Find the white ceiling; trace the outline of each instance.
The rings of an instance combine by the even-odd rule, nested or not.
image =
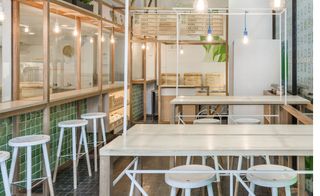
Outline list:
[[[158,0],[158,7],[167,8],[182,7],[191,8],[193,5],[193,0]],[[209,7],[214,8],[224,8],[228,7],[228,0],[208,0]],[[133,5],[136,7],[142,7],[144,6],[144,2],[148,3],[150,1],[148,0],[136,0],[135,4]],[[152,0],[153,2],[152,6],[154,6],[154,1],[156,0]]]

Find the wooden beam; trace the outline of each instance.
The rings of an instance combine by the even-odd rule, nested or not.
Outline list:
[[[117,43],[111,43],[111,54],[110,52],[111,56],[111,79],[112,85],[115,81],[115,44]],[[111,35],[115,40],[114,30],[113,28],[112,31]]]
[[[152,3],[152,0],[149,0],[148,7],[150,7]]]
[[[102,90],[103,82],[102,83],[103,77],[102,79],[103,70],[102,65],[103,61],[102,60],[102,35],[103,37],[102,30],[102,21],[100,21],[98,30],[98,34],[97,49],[97,69],[98,73],[97,74],[98,86],[99,90]]]
[[[13,22],[12,29],[12,52],[13,52],[12,56],[12,60],[13,66],[12,72],[13,79],[12,77],[13,86],[12,97],[13,101],[15,100],[19,100],[20,98],[20,4],[18,0],[13,0],[12,3],[12,11],[13,9],[12,18],[12,24]]]
[[[44,57],[43,66],[43,99],[45,102],[49,102],[50,98],[50,57],[49,44],[50,38],[49,40],[50,24],[49,12],[50,14],[49,6],[49,2],[47,1],[43,1],[43,59]]]
[[[300,122],[306,125],[311,125],[313,124],[313,120],[310,118],[306,116],[301,112],[297,110],[297,109],[290,105],[283,105],[282,108],[288,112],[288,113],[294,117]]]

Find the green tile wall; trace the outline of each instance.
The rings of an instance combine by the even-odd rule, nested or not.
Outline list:
[[[143,117],[143,85],[133,85],[132,88],[132,120],[134,121],[138,121],[142,119]]]
[[[11,146],[10,148],[7,144],[9,139],[10,140],[12,137],[12,133],[13,127],[12,118],[7,118],[5,119],[0,119],[0,151],[7,151],[11,153],[12,151]],[[4,190],[2,179],[0,176],[0,196],[4,196],[5,195]],[[7,166],[9,169],[10,164],[10,160],[8,160],[7,162]],[[1,170],[0,173],[1,175]]]

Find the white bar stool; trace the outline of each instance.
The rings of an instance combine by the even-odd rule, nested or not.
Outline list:
[[[106,132],[105,128],[104,119],[106,117],[106,113],[98,112],[96,113],[90,113],[82,114],[81,117],[82,119],[89,120],[93,120],[93,135],[94,155],[94,162],[95,172],[99,171],[98,170],[97,151],[98,140],[97,142],[97,120],[99,120],[100,118],[101,130],[103,138],[103,142],[105,146],[106,144]],[[80,147],[81,149],[81,146]]]
[[[57,153],[56,163],[54,172],[53,181],[54,183],[56,180],[56,178],[60,159],[61,155],[61,151],[63,139],[65,128],[71,128],[72,130],[72,152],[73,168],[74,188],[75,189],[77,189],[77,160],[81,154],[77,154],[76,149],[76,143],[77,139],[76,134],[76,129],[81,127],[81,132],[80,136],[79,145],[81,145],[83,141],[84,145],[85,153],[87,161],[87,165],[89,176],[92,176],[89,156],[87,140],[86,136],[85,127],[88,123],[88,121],[86,120],[67,120],[69,121],[64,121],[57,124],[60,128],[60,135]],[[63,156],[67,156],[69,155],[65,155]]]
[[[4,189],[5,193],[6,196],[11,196],[10,187],[8,177],[6,163],[6,159],[7,161],[10,157],[10,153],[5,151],[0,151],[0,159],[1,171],[3,182]]]
[[[215,174],[213,173],[205,173],[199,174],[191,173],[193,174],[183,173],[176,174],[174,173],[168,173],[166,174],[165,175],[165,181],[168,185],[172,187],[170,195],[172,196],[176,196],[176,193],[177,189],[185,189],[185,196],[190,196],[191,194],[191,189],[204,187],[207,186],[208,196],[212,196],[214,195],[212,185],[215,179]],[[214,171],[214,169],[210,167],[202,165],[184,165],[182,166],[175,167],[171,169],[169,170],[171,171]]]
[[[209,118],[204,118],[200,119],[197,119],[193,121],[193,124],[221,124],[221,121],[219,119]]]
[[[28,196],[31,196],[32,192],[32,146],[40,145],[42,146],[42,150],[47,179],[48,182],[50,195],[53,196],[54,194],[51,175],[50,165],[49,161],[47,148],[46,143],[50,142],[50,136],[46,135],[27,135],[29,136],[25,136],[17,137],[12,139],[8,141],[9,146],[13,147],[13,152],[11,166],[9,176],[9,183],[12,184],[14,183],[13,180],[14,172],[19,148],[27,148],[27,154],[26,173],[27,177],[26,181],[27,187],[26,186]],[[34,179],[37,180],[42,180],[46,178],[41,178],[39,179]],[[22,181],[18,182],[15,182],[17,183],[24,182]]]
[[[255,185],[271,188],[272,190],[272,196],[278,196],[278,188],[283,188],[284,186],[285,190],[286,196],[290,196],[291,194],[290,186],[296,183],[297,181],[297,174],[295,173],[248,173],[246,176],[250,183],[250,189],[253,193],[254,191]],[[294,171],[293,169],[283,166],[278,165],[274,165],[268,164],[270,165],[260,165],[254,166],[248,169],[248,171],[269,171],[267,170],[274,171]]]

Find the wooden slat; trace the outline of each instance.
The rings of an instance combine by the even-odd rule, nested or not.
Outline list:
[[[12,3],[12,11],[13,9],[12,18],[12,24],[13,22],[12,29],[13,40],[12,47],[12,56],[13,70],[12,68],[13,76],[13,85],[12,83],[13,91],[13,96],[12,94],[13,101],[15,100],[19,100],[20,90],[20,25],[20,8],[19,1],[17,0],[13,0]]]
[[[76,89],[79,90],[81,89],[81,22],[80,18],[77,17],[76,20],[76,29],[77,33],[76,40],[76,73],[77,76],[76,81]]]
[[[300,122],[307,125],[313,124],[313,120],[310,118],[306,116],[301,112],[297,110],[297,109],[290,105],[283,105],[282,108],[287,111],[287,112],[293,116]]]
[[[50,14],[49,6],[49,2],[47,1],[43,1],[43,59],[44,57],[43,66],[43,100],[47,102],[49,102],[50,96],[50,66],[49,68],[50,62],[50,54],[49,45],[50,40],[49,36],[50,28],[50,19],[49,12]]]

